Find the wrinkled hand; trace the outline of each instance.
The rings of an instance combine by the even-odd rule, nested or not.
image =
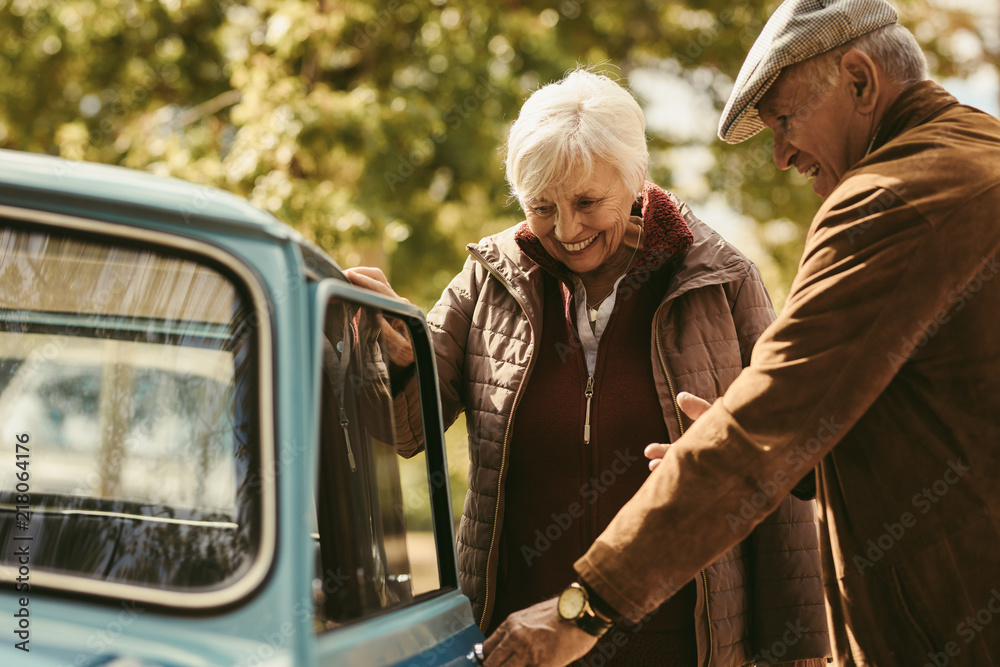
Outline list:
[[[356,286],[371,290],[407,303],[410,302],[406,299],[399,296],[390,285],[385,275],[382,270],[376,267],[355,267],[344,270],[344,273],[350,282]]]
[[[381,329],[384,343],[392,363],[397,366],[405,368],[414,363],[413,349],[405,323],[394,318],[391,322],[379,314],[377,320]],[[347,278],[355,285],[390,297],[407,303],[411,303],[406,299],[399,296],[389,284],[383,272],[376,267],[355,267],[344,271]]]
[[[570,623],[561,620],[558,615],[557,606],[558,598],[553,598],[512,614],[484,643],[485,667],[517,666],[564,666],[585,655],[597,643],[597,638],[587,633]]]
[[[690,419],[696,420],[710,408],[711,404],[707,401],[687,392],[680,392],[677,396],[677,402],[679,406]],[[648,465],[651,471],[657,467],[664,456],[670,444],[650,444],[644,450],[644,455],[650,460]]]

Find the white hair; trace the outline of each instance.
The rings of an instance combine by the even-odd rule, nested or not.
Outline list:
[[[906,88],[927,78],[927,66],[924,54],[911,32],[901,25],[895,23],[884,26],[832,50],[803,62],[799,74],[802,80],[813,81],[819,87],[825,88],[835,86],[839,81],[839,68],[842,57],[849,50],[856,49],[869,56],[880,68],[890,82],[897,83]]]
[[[523,204],[558,182],[561,187],[573,188],[589,178],[593,171],[595,161],[607,161],[619,174],[623,187],[635,194],[640,192],[646,177],[649,157],[645,132],[645,120],[640,106],[633,96],[619,84],[606,76],[578,68],[557,82],[546,85],[534,92],[523,105],[517,119],[512,125],[506,147],[506,176],[513,194]],[[571,174],[578,183],[567,183],[566,178]]]

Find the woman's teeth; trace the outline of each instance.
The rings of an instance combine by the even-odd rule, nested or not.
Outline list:
[[[596,233],[595,235],[581,242],[573,244],[562,243],[563,247],[569,252],[577,252],[582,250],[589,246],[596,239],[598,235]]]

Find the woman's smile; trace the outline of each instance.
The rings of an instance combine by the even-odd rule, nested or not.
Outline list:
[[[580,252],[588,247],[598,238],[599,234],[595,234],[589,238],[577,243],[561,243],[567,252]]]

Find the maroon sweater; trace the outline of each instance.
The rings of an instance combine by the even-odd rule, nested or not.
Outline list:
[[[636,265],[619,285],[615,307],[598,347],[590,412],[591,436],[589,444],[584,443],[588,373],[575,325],[575,306],[566,270],[542,250],[540,242],[530,232],[518,234],[521,250],[546,269],[543,280],[543,321],[535,352],[535,366],[514,416],[505,489],[505,508],[500,537],[497,591],[490,632],[511,613],[559,593],[576,576],[572,566],[650,474],[642,451],[649,442],[669,442],[649,360],[653,317],[675,272],[676,262],[690,244],[690,231],[663,191],[647,192],[643,247]],[[659,665],[667,655],[676,655],[682,665],[694,649],[694,588],[690,583],[635,633],[625,627],[630,642],[616,649],[616,658],[636,665],[645,661],[636,652],[649,655]]]

